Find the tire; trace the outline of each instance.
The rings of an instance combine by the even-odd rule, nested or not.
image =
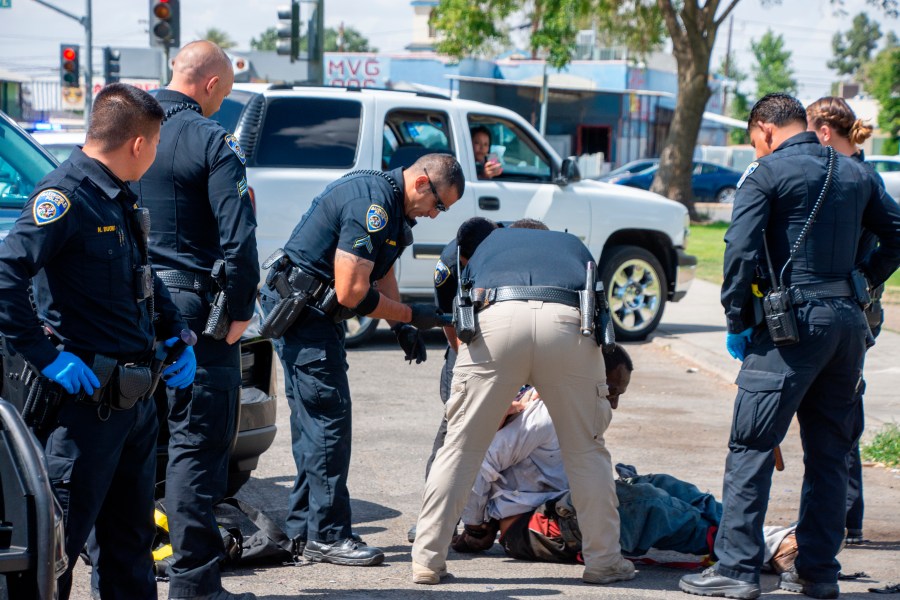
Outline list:
[[[380,320],[367,317],[354,317],[344,322],[345,336],[345,347],[356,347],[362,344],[372,337],[378,326]]]
[[[720,189],[715,196],[715,201],[718,203],[732,204],[736,193],[736,188],[731,186]]]
[[[645,339],[658,325],[662,317],[668,291],[668,286],[665,273],[658,259],[646,249],[636,246],[620,246],[609,249],[608,256],[604,257],[601,275],[610,307],[617,341],[637,341]]]

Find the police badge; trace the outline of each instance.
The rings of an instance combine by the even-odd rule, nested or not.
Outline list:
[[[366,221],[366,225],[368,232],[373,233],[382,230],[386,225],[388,221],[388,216],[385,210],[382,206],[375,204],[371,204],[367,212]]]
[[[33,207],[33,215],[34,221],[37,226],[42,226],[58,220],[64,216],[72,204],[64,193],[55,189],[48,189],[41,192],[35,199]]]

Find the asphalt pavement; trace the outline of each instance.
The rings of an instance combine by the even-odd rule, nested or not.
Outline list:
[[[439,332],[429,333],[429,360],[421,365],[405,363],[390,331],[382,325],[372,343],[348,353],[354,410],[353,456],[349,480],[355,529],[369,543],[385,550],[385,564],[366,568],[314,564],[236,569],[225,574],[225,587],[234,592],[251,591],[265,600],[284,600],[296,598],[373,599],[554,598],[687,599],[676,587],[684,569],[640,565],[636,580],[601,587],[580,583],[581,566],[515,561],[506,557],[498,545],[483,555],[449,554],[449,577],[436,587],[411,584],[410,547],[405,534],[416,519],[421,500],[425,465],[442,410],[437,390],[444,346]],[[724,320],[716,286],[697,280],[682,303],[668,305],[662,326],[649,342],[627,345],[637,367],[628,392],[624,395],[606,437],[614,461],[635,465],[640,473],[670,473],[720,496],[735,389],[733,382],[739,366],[724,350]],[[876,598],[866,589],[900,582],[900,473],[884,468],[865,468],[867,544],[849,547],[839,556],[845,573],[866,572],[859,580],[842,582],[842,598]],[[263,456],[252,480],[237,494],[282,524],[294,471],[288,428],[288,410],[282,396],[279,406],[278,433],[273,447]],[[900,377],[890,359],[900,348],[900,334],[885,332],[868,357],[869,394],[866,399],[869,432],[899,413],[890,387],[900,387]],[[774,476],[767,524],[786,525],[796,519],[802,473],[802,451],[796,423],[782,446],[787,468]],[[79,563],[72,598],[88,600],[89,570]],[[763,575],[764,598],[794,599],[802,596],[778,590],[775,576]],[[167,584],[160,583],[159,598],[167,598]]]

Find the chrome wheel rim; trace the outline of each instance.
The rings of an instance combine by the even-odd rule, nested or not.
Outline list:
[[[621,264],[612,277],[608,294],[611,313],[614,322],[622,331],[639,332],[650,326],[657,316],[661,307],[661,284],[658,273],[648,262],[642,259],[631,259]]]
[[[346,337],[354,337],[359,334],[360,331],[368,327],[372,320],[371,318],[364,316],[357,316],[346,320],[344,322]]]
[[[730,188],[720,192],[717,199],[719,203],[733,203],[736,193],[736,189]]]

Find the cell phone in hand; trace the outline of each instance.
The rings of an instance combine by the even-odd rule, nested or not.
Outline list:
[[[492,152],[487,154],[485,162],[487,163],[490,162],[499,163],[499,158],[497,154]]]

